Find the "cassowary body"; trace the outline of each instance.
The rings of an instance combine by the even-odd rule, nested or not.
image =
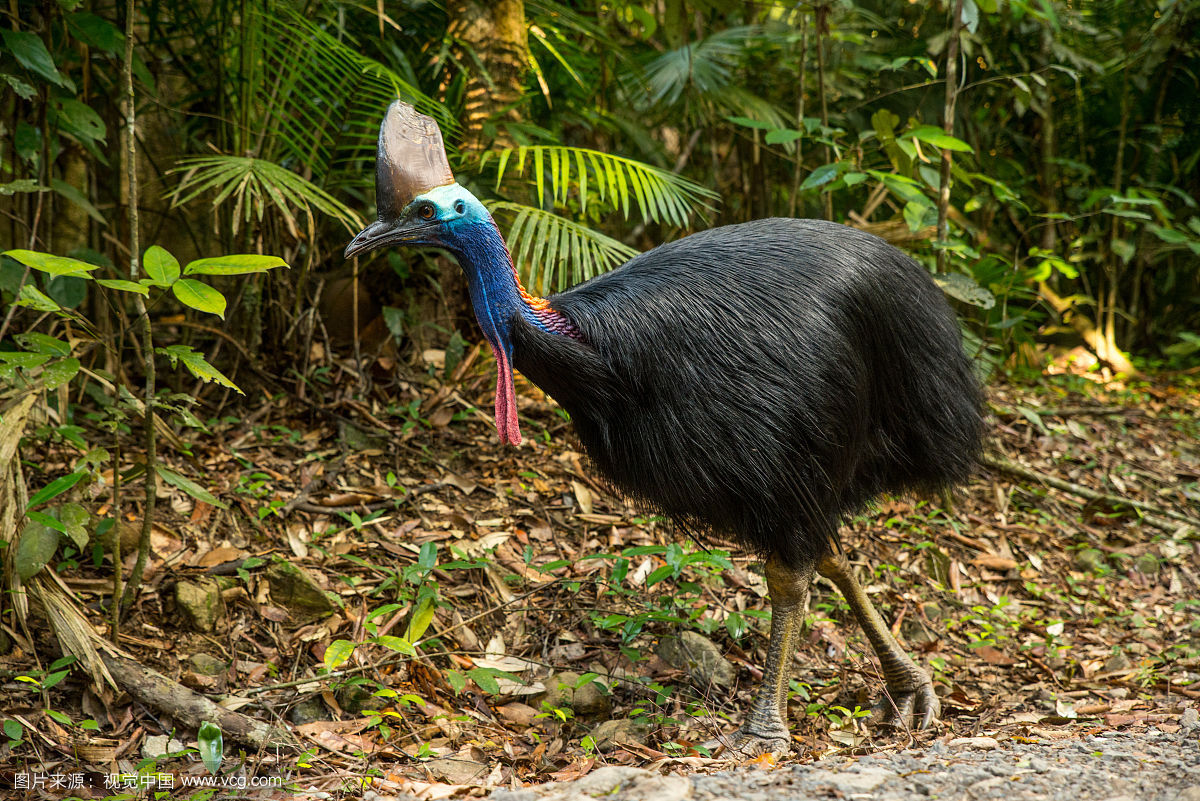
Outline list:
[[[530,297],[521,286],[499,232],[481,203],[459,185],[449,183],[435,123],[396,103],[381,128],[378,183],[380,220],[355,237],[348,254],[387,244],[433,245],[454,253],[465,271],[478,321],[499,362],[495,412],[502,441],[520,442],[511,370],[515,367],[569,410],[577,434],[597,470],[629,497],[694,529],[729,535],[764,555],[774,614],[763,689],[732,745],[746,754],[786,747],[789,737],[784,717],[789,664],[814,569],[839,586],[879,655],[894,704],[889,719],[916,717],[927,726],[940,708],[931,683],[894,640],[854,578],[836,543],[839,522],[881,492],[942,487],[965,480],[980,444],[980,392],[962,348],[955,319],[929,274],[907,256],[874,236],[835,223],[774,218],[700,232],[648,252],[613,271],[546,299]]]

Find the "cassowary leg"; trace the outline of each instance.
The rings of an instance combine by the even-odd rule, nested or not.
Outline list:
[[[804,618],[804,608],[815,567],[810,563],[795,568],[774,557],[766,561],[765,571],[772,611],[771,631],[763,679],[755,701],[742,726],[726,740],[719,741],[727,753],[742,758],[750,758],[766,753],[782,754],[790,751],[791,741],[786,719],[786,705],[791,663],[796,649],[797,636]]]
[[[915,664],[895,639],[853,574],[844,554],[829,554],[818,562],[817,569],[820,575],[832,581],[845,597],[880,661],[891,702],[881,701],[882,725],[904,726],[911,717],[918,729],[929,728],[940,712],[940,704],[928,674]]]

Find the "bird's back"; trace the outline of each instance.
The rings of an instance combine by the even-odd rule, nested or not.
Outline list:
[[[713,529],[792,562],[820,554],[835,536],[838,521],[881,491],[936,487],[965,479],[981,440],[980,389],[962,349],[957,322],[939,290],[922,266],[875,236],[838,224],[809,220],[768,219],[697,233],[642,254],[620,268],[550,298],[551,306],[571,319],[582,334],[582,342],[518,325],[515,332],[515,366],[569,410],[582,444],[598,469],[622,491],[688,525]]]

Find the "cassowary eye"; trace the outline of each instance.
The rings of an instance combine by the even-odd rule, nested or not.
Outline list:
[[[435,215],[435,211],[433,206],[429,204],[425,204],[418,208],[418,214],[422,219],[427,220],[433,219]]]

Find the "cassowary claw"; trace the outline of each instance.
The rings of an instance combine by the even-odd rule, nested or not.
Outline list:
[[[777,734],[762,735],[751,732],[743,727],[728,735],[721,735],[717,738],[704,743],[703,747],[711,752],[714,757],[739,761],[747,761],[768,754],[778,758],[789,754],[792,749],[790,736],[785,732]]]
[[[934,691],[932,683],[926,678],[923,682],[918,683],[917,687],[891,690],[877,703],[873,711],[872,720],[875,726],[882,729],[906,729],[910,726],[917,730],[928,730],[940,716],[940,701]]]

